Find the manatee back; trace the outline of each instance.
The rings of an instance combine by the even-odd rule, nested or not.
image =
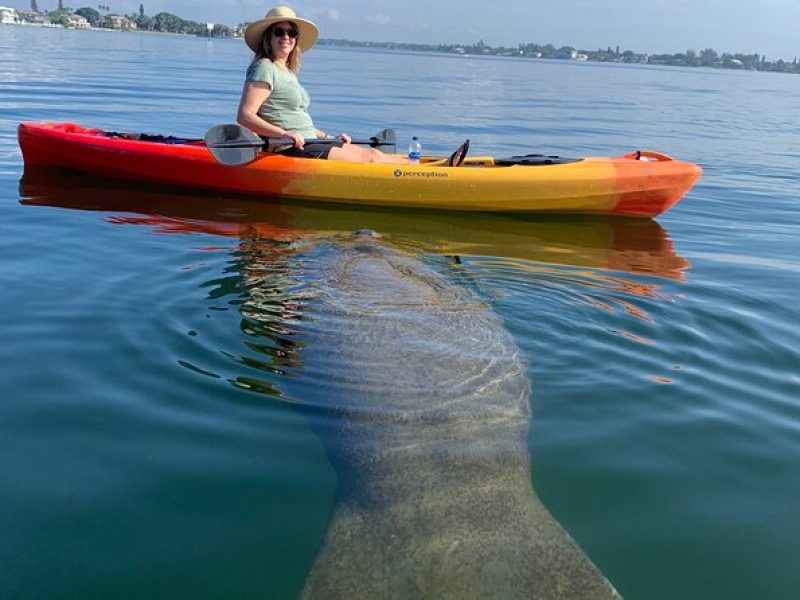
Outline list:
[[[305,325],[305,364],[308,376],[322,384],[307,398],[319,412],[318,427],[339,479],[338,494],[323,544],[308,579],[303,595],[315,598],[427,597],[434,598],[613,598],[616,592],[538,499],[532,487],[527,443],[530,387],[519,349],[497,315],[464,286],[457,285],[416,258],[372,237],[362,237],[325,248],[317,264],[319,275]]]

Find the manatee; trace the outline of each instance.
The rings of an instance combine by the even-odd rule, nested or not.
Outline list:
[[[318,417],[315,421],[338,476],[337,494],[324,538],[301,594],[306,598],[618,598],[616,591],[538,499],[532,485],[526,436],[530,420],[530,386],[519,349],[498,316],[466,286],[458,284],[411,255],[388,244],[369,230],[327,244],[318,254],[318,276],[306,315],[304,370],[319,380],[308,399]]]

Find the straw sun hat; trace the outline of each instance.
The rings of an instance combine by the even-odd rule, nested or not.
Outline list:
[[[287,7],[278,7],[270,9],[263,19],[251,23],[246,29],[244,34],[245,42],[254,52],[258,52],[264,32],[273,24],[288,21],[295,25],[299,33],[297,44],[301,51],[308,51],[316,42],[319,35],[319,29],[314,23],[306,19],[298,18],[293,10]]]

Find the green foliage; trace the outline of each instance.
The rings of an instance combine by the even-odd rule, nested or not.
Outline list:
[[[717,52],[711,48],[706,48],[700,53],[699,58],[699,62],[700,66],[713,66],[718,63],[719,58]]]
[[[185,20],[170,13],[162,12],[152,17],[152,30],[159,31],[177,33],[188,33],[201,34],[206,31],[205,24],[200,24],[196,22]]]
[[[70,9],[60,9],[46,13],[51,22],[58,25],[67,26],[69,22],[68,18],[71,13]]]
[[[211,37],[221,38],[225,38],[232,37],[233,32],[231,28],[225,25],[219,24],[215,24],[211,33]]]
[[[139,15],[135,20],[138,29],[145,31],[153,31],[153,21],[151,17],[144,15]]]
[[[93,8],[89,7],[83,7],[76,10],[75,14],[82,16],[89,22],[91,26],[95,27],[99,26],[102,18],[99,12]]]

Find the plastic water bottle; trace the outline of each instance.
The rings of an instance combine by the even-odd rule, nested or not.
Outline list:
[[[419,164],[422,148],[421,142],[417,136],[413,136],[411,141],[409,145],[408,158],[409,164]]]

